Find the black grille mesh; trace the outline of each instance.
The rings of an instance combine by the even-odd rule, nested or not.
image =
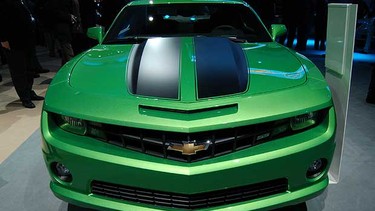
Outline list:
[[[94,136],[108,143],[129,149],[156,156],[184,162],[194,162],[226,154],[256,145],[266,142],[281,136],[290,134],[291,130],[289,126],[289,120],[276,121],[242,127],[218,130],[193,133],[179,133],[141,129],[112,125],[102,124],[99,126],[89,125],[89,134],[94,134],[93,130],[98,130],[103,133],[102,137]],[[172,145],[182,146],[185,143],[192,143],[197,146],[202,145],[207,145],[206,149],[201,151],[197,151],[196,154],[186,155],[179,151],[175,151],[168,149]]]
[[[183,133],[135,128],[117,125],[107,124],[89,121],[86,121],[87,127],[87,131],[86,135],[113,145],[155,156],[178,161],[187,162],[194,162],[219,156],[254,146],[280,138],[288,136],[302,132],[318,125],[322,122],[327,115],[328,110],[325,109],[318,112],[317,123],[310,127],[300,130],[292,130],[290,125],[291,119],[289,118],[268,122],[245,126],[232,128],[192,133]],[[186,144],[205,150],[194,151],[185,154],[185,148]],[[55,121],[58,125],[60,115],[54,114]]]
[[[96,181],[92,181],[92,193],[98,195],[134,202],[183,209],[194,209],[214,207],[229,204],[246,201],[285,192],[288,190],[288,180],[285,178],[274,180],[256,184],[216,191],[209,192],[190,195],[150,190],[119,185]]]

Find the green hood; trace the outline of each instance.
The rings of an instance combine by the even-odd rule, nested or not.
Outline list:
[[[199,89],[205,88],[205,83],[199,85],[197,78],[209,80],[211,76],[203,71],[203,78],[197,74],[197,64],[200,60],[196,56],[197,50],[193,38],[181,38],[179,44],[178,58],[173,65],[179,64],[177,71],[162,62],[161,64],[170,71],[176,71],[171,79],[178,80],[177,85],[170,83],[168,87],[177,87],[177,99],[172,96],[162,97],[148,96],[138,93],[129,84],[129,78],[134,77],[128,72],[134,64],[130,63],[136,49],[134,45],[99,45],[68,62],[56,75],[47,92],[44,107],[47,111],[98,122],[140,128],[181,132],[193,132],[218,129],[248,125],[285,118],[324,108],[332,104],[331,94],[327,85],[319,70],[312,63],[302,56],[276,43],[239,44],[241,55],[236,47],[230,44],[226,47],[235,49],[231,53],[221,52],[246,66],[232,62],[224,63],[229,69],[235,66],[242,70],[233,75],[225,67],[222,72],[212,74],[213,81],[220,80],[228,74],[228,81],[246,82],[232,87],[231,93],[210,97],[199,97]],[[203,62],[199,68],[208,69],[212,67],[220,69],[221,65]],[[220,83],[210,83],[208,90],[215,88],[221,90]],[[163,82],[164,77],[155,74],[155,81]],[[205,59],[212,60],[216,54],[204,55]],[[167,55],[168,51],[162,51],[160,55]],[[165,57],[159,55],[155,62]],[[169,55],[176,58],[173,51]],[[247,78],[241,77],[245,71]],[[160,67],[155,68],[160,71]]]
[[[164,41],[166,48],[159,46],[157,50],[139,45],[102,45],[94,48],[81,57],[73,69],[70,79],[70,85],[78,91],[85,92],[87,91],[105,95],[114,95],[128,98],[136,96],[142,97],[177,100],[191,102],[201,99],[240,95],[250,96],[262,93],[285,89],[303,84],[306,80],[305,68],[298,59],[296,55],[283,46],[273,43],[246,44],[230,42],[228,46],[225,42],[221,47],[220,40],[213,40],[214,45],[205,41],[199,42],[212,46],[205,47],[205,51],[200,49],[202,45],[192,38],[179,38],[178,41]],[[140,64],[140,68],[133,70],[137,59]],[[207,89],[206,94],[201,98],[200,93]],[[135,72],[140,76],[134,80]],[[238,75],[234,72],[242,68]],[[147,78],[141,75],[153,75]],[[236,52],[237,45],[241,52]],[[211,97],[210,92],[216,92]],[[221,92],[219,88],[226,88]],[[241,56],[245,59],[241,62]],[[241,67],[240,63],[245,63]],[[217,69],[224,69],[223,71]]]

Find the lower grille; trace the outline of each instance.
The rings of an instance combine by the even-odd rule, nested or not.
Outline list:
[[[221,190],[189,195],[158,191],[131,187],[97,181],[92,181],[92,193],[98,195],[134,202],[149,204],[182,209],[193,209],[206,208],[230,204],[251,200],[280,193],[285,193],[288,189],[288,180],[285,178],[274,180],[256,184],[222,190]]]

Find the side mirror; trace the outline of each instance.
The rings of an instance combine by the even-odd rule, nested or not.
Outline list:
[[[272,24],[271,27],[271,35],[273,40],[274,40],[278,37],[284,35],[287,31],[286,26],[282,24]]]
[[[96,27],[94,27],[88,28],[87,33],[87,35],[88,37],[99,41],[99,43],[101,43],[103,39],[104,35],[104,28],[100,26]]]

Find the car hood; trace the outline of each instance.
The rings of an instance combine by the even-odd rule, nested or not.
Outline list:
[[[290,88],[303,84],[306,80],[305,68],[301,63],[297,55],[281,45],[274,43],[236,43],[226,38],[213,38],[203,37],[187,38],[153,38],[138,44],[104,45],[99,45],[85,53],[75,65],[69,79],[69,85],[80,92],[90,92],[109,96],[136,97],[143,97],[155,99],[166,99],[190,102],[201,100],[237,95],[251,96],[257,94]]]

